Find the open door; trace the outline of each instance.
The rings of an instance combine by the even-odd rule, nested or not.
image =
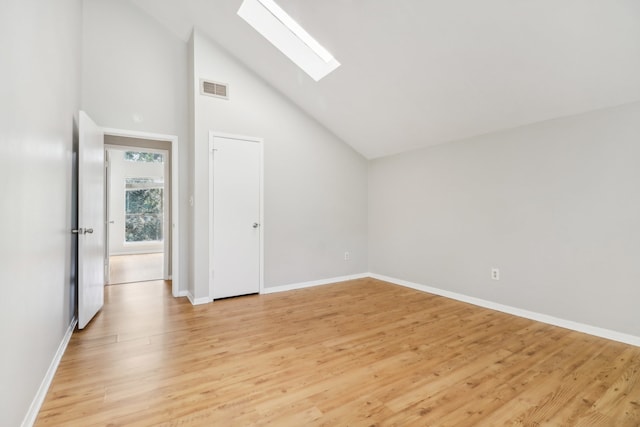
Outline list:
[[[83,329],[101,308],[104,302],[104,258],[105,254],[104,179],[104,135],[102,129],[95,124],[84,111],[80,111],[79,116],[78,175],[78,229],[72,231],[78,234],[78,325],[79,329]]]

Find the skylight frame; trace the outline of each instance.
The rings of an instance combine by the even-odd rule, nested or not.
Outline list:
[[[238,11],[238,15],[243,19],[314,80],[318,81],[336,69],[340,64],[327,49],[318,42],[289,15],[272,0],[244,0]]]

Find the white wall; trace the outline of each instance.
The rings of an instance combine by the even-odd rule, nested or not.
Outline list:
[[[179,139],[179,189],[180,193],[179,208],[180,230],[188,230],[190,214],[188,204],[190,170],[188,161],[187,44],[126,0],[84,0],[83,9],[82,107],[100,126],[162,134],[177,135]],[[180,232],[180,285],[183,290],[188,286],[189,245],[188,232]]]
[[[365,272],[367,267],[367,164],[364,158],[316,122],[258,77],[238,63],[214,43],[196,31],[192,39],[194,60],[193,83],[195,113],[193,171],[195,177],[193,191],[195,204],[193,222],[195,231],[193,240],[195,298],[208,297],[208,134],[209,130],[264,138],[265,268],[265,288]],[[198,85],[200,77],[230,84],[229,101],[199,95]],[[345,262],[343,258],[345,250],[351,251],[351,261]]]
[[[114,222],[109,226],[109,255],[163,252],[164,242],[125,242],[125,201],[126,179],[138,177],[155,178],[164,178],[165,163],[125,161],[124,156],[125,150],[109,149],[110,156],[109,187],[109,220]],[[168,196],[164,206],[167,208]],[[168,182],[165,177],[164,183]]]
[[[76,285],[72,267],[72,246],[74,238],[70,232],[74,213],[72,194],[73,142],[79,102],[81,6],[80,0],[3,0],[0,4],[0,193],[2,200],[0,215],[0,281],[2,288],[0,309],[0,426],[17,426],[21,424],[74,315]]]
[[[590,325],[640,336],[640,323],[638,315],[640,260],[640,103],[542,123],[371,161],[369,173],[369,265],[372,272]],[[489,274],[492,267],[500,267],[500,281],[492,281]]]

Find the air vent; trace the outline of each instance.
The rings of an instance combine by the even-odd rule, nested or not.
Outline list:
[[[216,82],[202,79],[200,82],[200,92],[202,95],[206,95],[226,99],[228,99],[228,85],[226,84]]]

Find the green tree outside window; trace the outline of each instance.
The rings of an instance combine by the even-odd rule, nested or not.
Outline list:
[[[156,163],[164,163],[164,157],[162,154],[158,153],[142,152],[126,151],[123,158],[127,161],[141,162]]]
[[[127,188],[125,194],[125,242],[138,242],[159,241],[163,240],[163,188],[130,188],[135,186],[158,185],[152,179],[142,178],[131,178],[127,180]]]

